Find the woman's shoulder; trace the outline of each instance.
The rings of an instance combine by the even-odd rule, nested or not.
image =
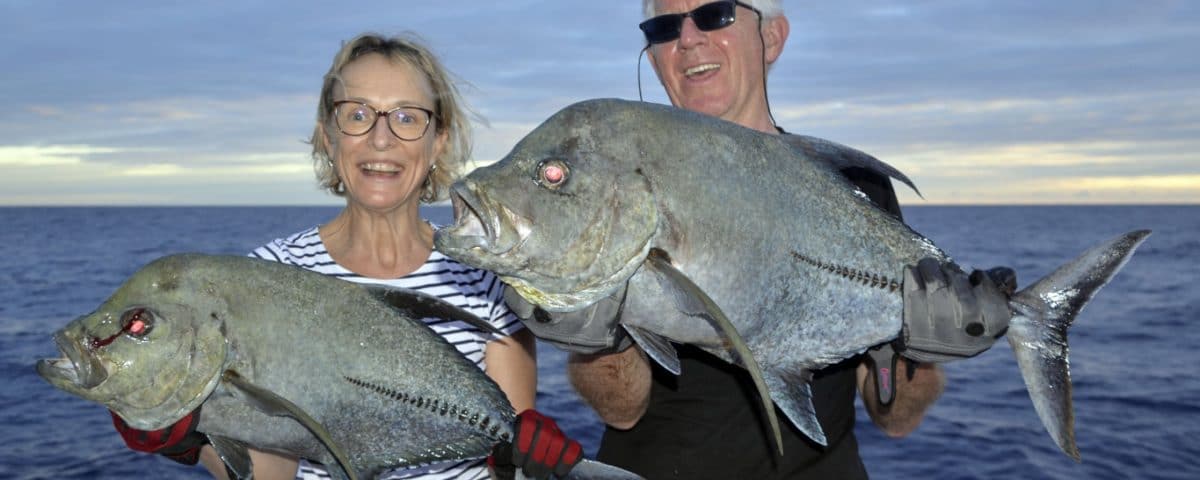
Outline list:
[[[275,239],[253,250],[249,255],[250,256],[282,263],[307,267],[311,267],[317,264],[329,261],[327,250],[319,235],[318,227],[314,226],[287,236]]]

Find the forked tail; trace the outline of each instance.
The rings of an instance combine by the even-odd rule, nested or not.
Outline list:
[[[1067,330],[1080,311],[1129,259],[1133,252],[1151,232],[1147,230],[1139,230],[1124,234],[1092,248],[1027,288],[1016,293],[1009,302],[1014,314],[1007,333],[1008,340],[1016,356],[1025,384],[1042,423],[1062,451],[1079,462],[1080,456],[1075,440],[1068,353]]]

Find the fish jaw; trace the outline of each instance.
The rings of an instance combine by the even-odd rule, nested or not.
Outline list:
[[[55,387],[78,396],[89,399],[89,391],[102,384],[108,377],[108,370],[99,358],[89,353],[81,340],[72,336],[68,330],[58,331],[54,336],[54,340],[62,356],[55,359],[42,359],[37,362],[36,367],[38,374]]]
[[[514,212],[502,203],[490,202],[485,194],[480,192],[472,181],[454,183],[450,190],[450,196],[456,216],[454,225],[439,230],[435,235],[439,250],[480,263],[489,263],[488,270],[518,270],[524,266],[518,261],[503,261],[527,239],[531,230],[529,219]]]
[[[479,178],[469,177],[452,186],[450,195],[456,211],[456,224],[439,230],[435,236],[435,245],[439,251],[465,264],[492,271],[529,302],[552,312],[577,311],[611,295],[625,284],[645,259],[657,230],[657,212],[649,194],[644,188],[620,189],[620,182],[605,181],[606,187],[574,196],[547,194],[526,186],[524,191],[506,184],[506,176],[492,175]],[[542,217],[555,221],[538,223]]]

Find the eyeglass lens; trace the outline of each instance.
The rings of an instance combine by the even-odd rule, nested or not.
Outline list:
[[[697,28],[702,31],[711,31],[723,28],[733,24],[736,18],[736,1],[720,1],[706,4],[686,13],[665,14],[654,17],[642,22],[639,26],[644,33],[648,42],[652,44],[668,42],[679,38],[685,18],[691,17]]]
[[[355,136],[364,135],[375,126],[379,114],[386,114],[388,126],[395,135],[404,140],[416,140],[422,137],[427,129],[430,122],[430,112],[417,107],[400,107],[384,112],[380,112],[367,105],[355,102],[344,102],[338,104],[335,114],[337,123],[340,130],[347,135]]]

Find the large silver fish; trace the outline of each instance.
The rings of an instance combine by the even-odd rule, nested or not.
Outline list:
[[[694,344],[748,369],[756,381],[778,444],[778,427],[770,399],[813,441],[826,443],[811,403],[810,373],[897,337],[901,333],[903,268],[927,256],[949,262],[949,257],[928,240],[870,202],[838,172],[843,165],[870,168],[908,182],[900,173],[864,154],[816,139],[767,135],[714,118],[662,105],[606,99],[586,101],[567,107],[530,133],[502,161],[471,173],[451,189],[459,215],[454,226],[437,232],[436,248],[461,262],[496,272],[528,302],[522,315],[534,319],[537,335],[567,343],[589,322],[619,322],[651,357],[678,374],[678,361],[670,342]],[[1149,232],[1135,231],[1103,243],[1011,297],[1013,315],[1008,334],[1036,410],[1053,439],[1067,455],[1080,458],[1074,439],[1066,330],[1080,309],[1120,268]]]
[[[53,336],[64,358],[38,361],[37,372],[57,388],[108,407],[136,429],[162,429],[202,405],[197,430],[207,435],[225,462],[243,479],[251,472],[246,446],[323,461],[335,478],[373,478],[388,469],[437,461],[485,457],[495,443],[512,438],[513,408],[495,383],[419,319],[427,317],[458,319],[495,332],[495,328],[457,307],[416,291],[359,285],[287,265],[247,257],[185,254],[160,258],[139,270],[96,310],[73,321]],[[569,478],[638,478],[621,470],[584,459]]]

